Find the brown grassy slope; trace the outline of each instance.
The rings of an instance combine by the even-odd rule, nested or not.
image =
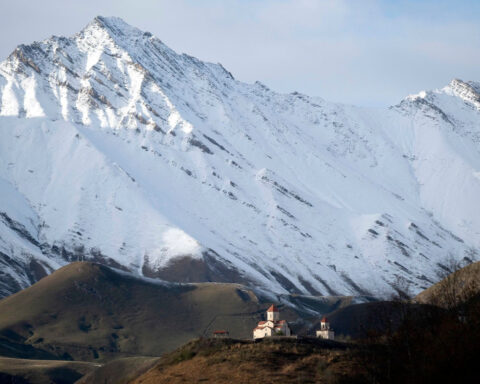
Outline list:
[[[241,384],[246,383],[281,384],[296,383],[332,383],[348,382],[347,378],[355,371],[358,376],[362,369],[349,360],[346,345],[338,343],[311,339],[303,340],[270,340],[266,339],[256,343],[244,341],[203,339],[193,341],[169,355],[163,357],[157,365],[131,383],[137,384],[216,383]]]
[[[58,360],[58,358],[53,354],[36,348],[31,345],[27,345],[23,343],[23,338],[15,337],[14,333],[9,335],[15,340],[9,340],[4,338],[0,338],[0,357],[6,357],[22,359],[50,360]]]
[[[475,262],[452,273],[439,282],[433,285],[415,297],[413,301],[420,303],[427,303],[446,308],[453,307],[474,297],[480,295],[480,262]]]
[[[59,357],[89,361],[128,356],[158,356],[179,346],[192,339],[209,333],[215,328],[227,328],[233,337],[250,337],[252,328],[259,319],[264,307],[252,291],[235,284],[226,284],[164,285],[130,277],[100,265],[86,262],[71,264],[46,277],[31,287],[0,301],[0,338],[26,343]]]
[[[0,383],[11,383],[24,384],[22,383],[37,384],[64,383],[72,383],[84,375],[95,370],[98,366],[93,363],[62,361],[28,360],[24,359],[0,358]]]
[[[149,357],[130,357],[128,358],[120,358],[109,362],[82,377],[82,378],[75,382],[75,384],[127,384],[134,379],[148,370],[159,361],[159,358]]]

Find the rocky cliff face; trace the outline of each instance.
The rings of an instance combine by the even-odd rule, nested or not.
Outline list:
[[[3,296],[26,286],[71,260],[94,260],[151,277],[181,281],[230,281],[247,283],[276,294],[295,292],[307,294],[385,294],[394,290],[399,281],[409,283],[415,292],[433,283],[449,258],[477,260],[480,243],[480,84],[455,80],[442,89],[410,96],[396,106],[383,110],[335,104],[297,93],[279,94],[260,83],[242,84],[219,64],[205,63],[187,55],[175,53],[155,37],[130,26],[119,19],[98,17],[72,38],[54,37],[42,42],[19,46],[0,66],[0,289]]]

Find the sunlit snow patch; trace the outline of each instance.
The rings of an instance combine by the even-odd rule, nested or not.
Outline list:
[[[171,228],[164,232],[162,236],[162,241],[163,245],[161,248],[151,251],[148,255],[148,259],[150,266],[156,269],[164,267],[172,259],[176,257],[187,256],[194,258],[201,258],[202,252],[202,248],[197,241],[183,231],[177,228]]]

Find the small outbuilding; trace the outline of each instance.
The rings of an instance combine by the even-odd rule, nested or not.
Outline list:
[[[228,338],[229,336],[229,332],[226,330],[216,330],[214,331],[213,332],[213,338]]]

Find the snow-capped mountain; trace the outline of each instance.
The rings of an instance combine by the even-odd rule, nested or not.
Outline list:
[[[436,281],[450,258],[478,261],[480,242],[480,83],[455,80],[442,89],[410,96],[390,109],[370,109],[331,103],[298,93],[278,94],[261,83],[247,84],[237,81],[219,64],[206,63],[184,54],[177,54],[148,32],[143,32],[116,18],[98,17],[72,38],[56,37],[17,48],[0,66],[0,291],[4,296],[28,285],[71,260],[91,259],[148,276],[180,281],[240,281],[276,293],[296,292],[306,294],[387,294],[402,280],[411,284],[414,293]]]

